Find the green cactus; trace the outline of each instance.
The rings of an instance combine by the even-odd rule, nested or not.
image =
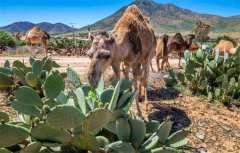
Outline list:
[[[15,62],[14,60],[12,67],[17,67],[15,68],[21,69],[25,71],[27,69],[26,65],[22,62],[18,60],[16,60]]]
[[[108,89],[106,89],[101,93],[100,98],[101,102],[106,103],[110,103],[111,100],[114,92],[114,90],[110,88]]]
[[[80,125],[84,118],[84,116],[78,108],[72,106],[64,105],[59,105],[54,108],[47,114],[47,118],[46,122],[53,127],[60,128],[69,129],[74,128]]]
[[[14,84],[14,80],[13,82],[12,78],[5,74],[1,72],[0,73],[0,89],[4,89],[11,88]]]
[[[72,137],[71,135],[68,131],[58,128],[54,128],[45,124],[39,124],[31,129],[31,136],[38,141],[44,146],[61,146],[61,145],[70,143],[71,139],[72,141]]]
[[[0,148],[0,153],[12,153],[12,152],[4,148]]]
[[[41,144],[37,142],[32,142],[34,143],[31,143],[20,151],[20,153],[38,153],[40,150],[42,146]]]
[[[40,76],[42,71],[43,67],[42,61],[38,60],[35,60],[32,65],[32,70],[33,74],[37,75],[35,76]]]
[[[97,136],[96,139],[98,145],[99,143],[99,146],[104,148],[105,146],[109,144],[109,141],[106,137],[102,136]]]
[[[25,77],[25,80],[28,85],[32,87],[36,87],[38,83],[38,79],[36,75],[34,73],[30,72],[28,72]]]
[[[110,108],[108,109],[112,111],[115,110],[117,108],[117,104],[120,93],[121,87],[120,89],[122,82],[122,80],[120,80],[117,84],[114,90],[113,96],[112,97],[108,108]]]
[[[25,105],[36,106],[40,108],[43,106],[43,103],[40,97],[36,91],[31,88],[26,86],[23,86],[19,88],[14,92],[15,98],[16,96],[17,101],[23,103]]]
[[[6,60],[4,64],[4,68],[10,68],[11,65],[10,64],[9,60]]]
[[[158,148],[151,150],[151,153],[178,153],[180,152],[175,149],[167,147],[163,148],[165,147],[161,147],[159,148]]]
[[[29,134],[27,130],[26,129],[15,125],[7,124],[0,124],[0,148],[5,147],[9,147],[22,142],[23,141],[28,138]]]
[[[188,140],[186,138],[189,133],[189,132],[185,130],[181,130],[179,131],[178,131],[169,136],[166,143],[171,147],[176,148],[184,146],[188,143]]]
[[[119,141],[112,143],[108,145],[107,145],[105,149],[107,153],[136,153],[136,151],[132,146],[130,143],[122,142],[123,141]]]
[[[41,113],[40,109],[34,106],[25,104],[25,103],[17,101],[18,100],[15,100],[11,102],[11,107],[13,108],[20,113],[36,117],[40,117],[42,116]]]
[[[81,87],[80,87],[76,89],[74,93],[74,94],[76,98],[75,97],[78,106],[81,110],[83,113],[83,114],[87,114],[89,111],[85,98],[84,93]]]
[[[14,76],[18,79],[22,81],[25,79],[25,72],[21,69],[14,67],[12,69]]]
[[[100,132],[101,129],[105,127],[108,123],[115,120],[116,118],[116,117],[113,113],[106,109],[97,109],[89,113],[83,121],[82,124],[82,130],[85,135],[95,135]]]
[[[9,118],[8,114],[4,112],[0,112],[0,123],[4,123],[9,122]]]
[[[145,124],[143,120],[131,119],[129,121],[131,128],[131,137],[130,139],[135,148],[139,148],[139,147],[142,143],[145,137],[146,133],[146,128]]]
[[[104,81],[102,76],[101,78],[96,89],[97,94],[100,95],[101,95],[101,94],[104,90]]]
[[[77,88],[81,86],[82,84],[80,79],[77,73],[78,72],[75,72],[72,68],[68,68],[67,71],[67,77],[68,81],[69,81]]]
[[[53,74],[49,76],[44,83],[43,87],[44,89],[44,93],[46,97],[54,99],[55,98],[64,90],[65,86],[63,78],[58,74]]]
[[[119,118],[116,122],[116,130],[119,141],[120,140],[124,142],[128,142],[130,141],[131,131],[131,127],[127,118]]]

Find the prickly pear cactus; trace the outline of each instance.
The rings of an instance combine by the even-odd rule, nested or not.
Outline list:
[[[63,78],[58,74],[53,74],[49,76],[46,80],[44,84],[44,93],[46,97],[54,99],[55,98],[60,94],[60,92],[64,90],[65,86],[65,84]]]
[[[0,123],[4,123],[9,122],[9,118],[8,114],[4,112],[0,112]]]
[[[0,124],[0,148],[13,146],[14,145],[19,143],[27,139],[29,135],[28,131],[25,128],[14,125],[8,124]]]
[[[63,105],[59,105],[54,108],[48,113],[46,122],[50,125],[54,127],[59,128],[69,129],[74,128],[80,125],[84,118],[84,116],[79,109],[73,106]]]

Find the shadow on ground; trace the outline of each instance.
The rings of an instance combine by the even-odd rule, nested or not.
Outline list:
[[[149,90],[148,93],[148,99],[151,101],[169,100],[175,99],[178,98],[178,97],[180,93],[180,92],[173,88],[160,88],[162,89]]]
[[[191,121],[187,115],[184,111],[178,108],[166,105],[160,106],[154,106],[154,103],[153,105],[155,109],[155,111],[149,114],[148,119],[151,120],[155,120],[161,122],[163,122],[166,118],[170,118],[173,123],[173,127],[171,132],[175,132],[182,129],[190,126],[191,125]]]

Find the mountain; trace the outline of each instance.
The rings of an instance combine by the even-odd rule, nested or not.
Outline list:
[[[169,32],[176,32],[191,31],[193,28],[197,20],[202,20],[212,25],[214,32],[235,32],[240,31],[240,16],[224,17],[215,15],[198,13],[190,10],[178,7],[172,4],[159,4],[151,0],[136,0],[130,5],[134,4],[138,6],[146,16],[147,14],[151,19],[151,23],[154,29],[157,34]],[[125,6],[113,14],[91,25],[82,28],[79,30],[85,30],[90,27],[92,29],[98,29],[111,30],[115,24],[121,16],[124,11],[129,5],[128,6]]]
[[[71,32],[77,29],[75,29],[67,25],[61,23],[57,23],[53,24],[52,23],[44,22],[36,24],[29,22],[16,22],[14,23],[0,28],[0,29],[5,30],[11,32],[25,32],[32,28],[32,27],[36,26],[47,32],[51,34],[55,34]]]

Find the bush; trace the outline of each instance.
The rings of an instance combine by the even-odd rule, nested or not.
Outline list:
[[[15,45],[16,45],[14,40],[11,35],[6,32],[2,31],[0,31],[0,50],[5,50],[7,46],[8,47],[15,47]]]

